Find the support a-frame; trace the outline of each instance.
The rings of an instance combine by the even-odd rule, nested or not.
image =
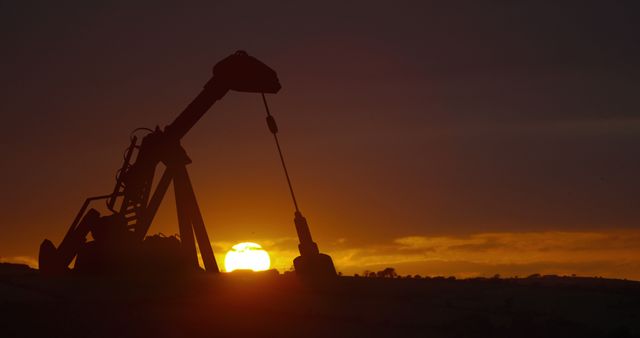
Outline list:
[[[173,183],[181,244],[184,256],[193,267],[199,267],[196,245],[196,241],[203,261],[205,270],[209,272],[218,273],[219,271],[199,207],[187,170],[186,165],[191,162],[186,155],[183,148],[178,144],[180,159],[164,162],[167,166],[142,216],[141,222],[136,229],[138,237],[142,240],[147,232],[170,184]]]

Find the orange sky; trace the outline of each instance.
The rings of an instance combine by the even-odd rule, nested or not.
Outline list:
[[[167,125],[201,89],[215,63],[237,49],[244,49],[276,69],[284,89],[269,98],[300,204],[321,250],[332,255],[339,270],[350,274],[392,265],[403,274],[442,275],[526,275],[534,273],[578,274],[640,279],[638,260],[640,169],[639,51],[633,33],[640,21],[623,5],[548,5],[531,2],[493,8],[464,0],[457,6],[416,2],[393,6],[371,3],[366,6],[328,2],[304,7],[298,4],[209,4],[202,7],[117,3],[101,6],[81,2],[56,5],[2,4],[0,18],[5,51],[0,57],[3,78],[0,102],[4,131],[1,136],[3,190],[0,196],[0,260],[33,262],[43,238],[59,242],[85,197],[109,193],[131,129]],[[189,168],[207,227],[217,255],[239,241],[257,241],[273,254],[277,268],[287,269],[296,250],[293,210],[271,137],[264,124],[264,112],[258,95],[231,93],[216,105],[182,141],[194,163]],[[150,232],[177,233],[172,199],[166,200]]]

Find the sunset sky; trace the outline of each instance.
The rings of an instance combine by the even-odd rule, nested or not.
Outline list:
[[[400,274],[475,276],[524,276],[535,273],[592,275],[640,280],[640,4],[636,1],[499,1],[464,1],[271,2],[223,1],[174,2],[150,1],[97,3],[85,1],[48,2],[0,1],[0,109],[3,131],[0,135],[2,190],[0,196],[0,261],[36,263],[39,243],[46,237],[58,244],[86,197],[111,193],[130,131],[138,127],[166,126],[200,91],[216,62],[241,48],[277,70],[283,89],[267,98],[280,127],[280,138],[301,208],[322,251],[332,255],[338,270],[348,274],[394,266]],[[292,206],[259,95],[233,92],[217,103],[181,142],[194,162],[188,167],[219,264],[233,244],[245,241],[260,243],[271,254],[275,268],[287,270],[297,253]],[[150,232],[178,233],[173,199],[167,198]]]

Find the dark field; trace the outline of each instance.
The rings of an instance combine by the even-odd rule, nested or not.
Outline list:
[[[37,271],[4,264],[0,277],[0,337],[282,337],[417,337],[640,337],[640,282],[591,278],[547,277],[523,279],[470,279],[466,280],[365,278],[343,277],[329,283],[302,283],[292,274],[244,273],[216,276],[201,274],[184,277],[158,277],[114,278],[77,276],[43,277]]]

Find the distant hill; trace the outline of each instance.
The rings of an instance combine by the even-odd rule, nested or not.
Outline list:
[[[38,270],[32,268],[25,264],[5,263],[0,263],[0,274],[13,274],[30,273],[34,273]]]

